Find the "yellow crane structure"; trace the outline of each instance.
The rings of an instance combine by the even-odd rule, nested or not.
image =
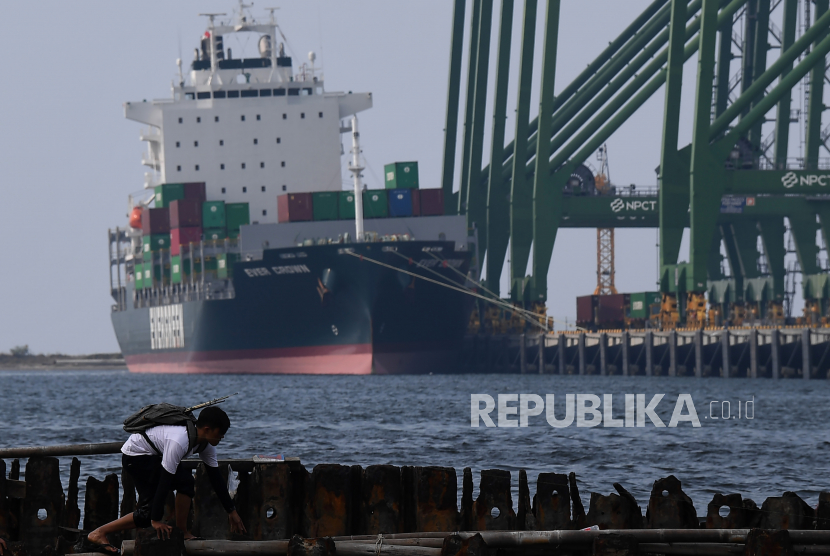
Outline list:
[[[615,264],[614,255],[615,251],[614,234],[614,228],[597,228],[597,285],[593,295],[609,295],[618,293],[615,284]],[[598,194],[605,194],[611,186],[608,162],[607,145],[603,145],[597,152],[597,158],[600,163],[600,169],[595,178],[595,184]]]

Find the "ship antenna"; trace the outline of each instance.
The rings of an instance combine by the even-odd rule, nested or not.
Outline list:
[[[276,22],[274,14],[275,11],[281,9],[278,7],[269,7],[271,8],[266,8],[264,9],[270,13],[270,25],[275,26],[276,26]],[[276,37],[274,37],[274,40],[276,40]]]
[[[361,171],[365,169],[360,164],[360,148],[359,139],[358,120],[356,115],[353,115],[351,123],[353,144],[352,153],[353,157],[349,169],[353,176],[354,190],[356,241],[361,242],[364,236],[363,223],[363,215],[362,192],[363,189]]]

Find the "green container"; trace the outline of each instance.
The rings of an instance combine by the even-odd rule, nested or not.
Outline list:
[[[206,229],[203,231],[204,241],[223,241],[227,236],[227,231],[223,228],[214,228],[210,229]]]
[[[134,270],[134,274],[135,288],[137,290],[143,289],[144,285],[143,274],[143,264],[135,264]]]
[[[216,258],[217,279],[227,279],[233,277],[233,266],[235,262],[239,261],[239,254],[233,253],[226,254],[219,254]]]
[[[156,208],[165,208],[169,207],[170,203],[175,200],[181,200],[185,198],[184,184],[163,184],[154,188],[155,194],[154,204]]]
[[[222,201],[210,201],[203,203],[202,220],[202,227],[206,229],[213,228],[226,228],[226,216],[225,203]]]
[[[632,319],[647,319],[651,316],[650,307],[651,305],[660,303],[662,299],[661,292],[642,292],[640,293],[634,293],[630,294],[630,308],[629,317]]]
[[[240,231],[238,230],[229,230],[227,234],[227,237],[231,239],[238,239],[240,235]]]
[[[227,225],[227,229],[230,231],[238,231],[242,225],[250,225],[250,218],[249,203],[225,203],[225,217]]]
[[[338,209],[339,219],[344,220],[353,220],[355,217],[355,205],[354,201],[355,197],[353,191],[341,191],[339,194],[339,203]]]
[[[143,246],[142,251],[145,257],[148,258],[151,252],[158,252],[164,250],[169,250],[170,246],[170,236],[167,234],[155,234],[157,235],[143,236],[142,240]]]
[[[189,268],[191,260],[187,259],[183,261],[181,256],[171,256],[170,273],[170,279],[173,284],[180,284],[189,276],[190,272]]]
[[[398,162],[385,165],[384,169],[385,173],[385,189],[391,189],[405,188],[414,189],[419,189],[419,175],[417,162]]]
[[[338,220],[338,201],[340,196],[340,192],[317,192],[312,194],[313,216],[313,221],[332,220]]]
[[[386,190],[368,190],[363,192],[363,212],[364,218],[382,218],[388,216],[388,196]]]

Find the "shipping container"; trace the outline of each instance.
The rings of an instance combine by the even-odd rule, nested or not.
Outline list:
[[[134,264],[134,274],[133,276],[135,285],[135,289],[138,290],[143,289],[144,285],[143,274],[143,264]]]
[[[628,302],[628,294],[597,295],[597,313],[596,324],[598,328],[605,329],[624,328]]]
[[[388,213],[390,217],[406,217],[413,216],[413,199],[412,192],[417,193],[418,190],[404,189],[392,189],[388,191]]]
[[[229,253],[225,254],[219,254],[216,258],[217,279],[226,279],[234,277],[232,273],[234,263],[239,260],[239,254],[235,253]]]
[[[225,203],[222,201],[209,201],[202,204],[202,228],[226,228],[226,220]]]
[[[340,192],[317,192],[312,194],[313,216],[313,221],[332,220],[337,220],[339,215],[338,208],[338,201],[340,196]]]
[[[182,199],[173,201],[169,204],[170,229],[178,228],[201,227],[202,223],[202,206],[200,202],[195,200]]]
[[[170,247],[171,255],[178,255],[182,252],[180,246],[192,243],[197,244],[202,241],[202,227],[190,227],[188,228],[175,228],[171,230],[170,239]]]
[[[225,203],[225,212],[226,226],[229,231],[238,231],[242,225],[250,225],[250,212],[248,203]]]
[[[577,297],[577,325],[586,328],[594,328],[596,316],[596,299],[598,296],[591,295],[589,296],[581,296]]]
[[[370,219],[373,218],[382,218],[388,216],[388,198],[386,190],[368,190],[363,192],[363,212],[364,218]]]
[[[170,235],[164,234],[159,234],[157,235],[143,236],[142,241],[142,253],[144,254],[144,258],[147,259],[150,253],[170,249]]]
[[[169,209],[165,208],[151,208],[142,211],[142,229],[145,236],[150,235],[165,234],[169,234],[170,230],[169,217]]]
[[[420,216],[439,216],[444,214],[444,208],[443,189],[422,189],[418,191],[420,203]]]
[[[171,257],[171,283],[176,284],[182,283],[182,278],[184,274],[184,270],[182,265],[181,256],[175,255]]]
[[[398,189],[402,188],[413,189],[419,189],[419,175],[417,162],[398,162],[385,165],[384,169],[385,173],[385,185],[386,189]]]
[[[205,229],[203,233],[204,239],[206,242],[213,241],[223,241],[227,236],[227,231],[223,228],[214,228],[210,229]]]
[[[278,222],[283,223],[288,222],[309,221],[313,220],[313,202],[311,193],[291,193],[278,196]]]
[[[648,320],[652,314],[650,308],[654,304],[660,304],[662,300],[662,294],[659,292],[640,292],[630,294],[629,318],[633,320]]]
[[[227,237],[231,239],[238,239],[240,235],[240,231],[238,230],[229,230],[227,234]]]
[[[155,196],[154,202],[156,208],[168,208],[171,202],[175,200],[180,200],[185,198],[185,185],[180,183],[178,184],[163,184],[154,188]]]
[[[339,202],[338,211],[339,219],[344,220],[353,220],[355,217],[355,202],[354,204],[355,197],[353,191],[341,191],[339,194]]]
[[[204,182],[184,183],[184,199],[191,200],[196,200],[203,204],[206,200],[206,190]]]

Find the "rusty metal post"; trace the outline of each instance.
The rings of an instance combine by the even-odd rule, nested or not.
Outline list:
[[[729,378],[731,374],[731,363],[729,350],[730,344],[730,334],[728,328],[724,327],[721,333],[720,338],[722,361],[722,371],[721,376],[724,378]]]
[[[796,494],[792,492],[786,492],[782,497],[768,497],[762,505],[760,512],[761,519],[758,527],[762,529],[777,530],[783,529],[796,530],[812,530],[815,526],[815,510]]]
[[[766,531],[758,529],[752,529],[747,537],[746,542],[745,554],[756,556],[778,556],[791,555],[795,554],[791,541],[789,532],[787,530],[771,531]]]
[[[677,332],[673,330],[669,332],[668,338],[670,362],[668,372],[668,376],[673,377],[677,376]]]
[[[646,331],[644,337],[644,345],[646,365],[646,376],[653,376],[653,333],[650,331]]]
[[[758,332],[756,328],[751,328],[749,335],[750,375],[750,378],[758,378],[758,362],[757,358],[758,354]]]
[[[773,329],[770,334],[771,356],[772,374],[772,378],[776,380],[780,378],[780,335],[778,329]]]
[[[480,478],[479,495],[473,504],[473,524],[475,530],[516,530],[516,515],[513,509],[511,491],[511,477],[509,471],[494,469],[480,471]]]
[[[629,376],[629,357],[630,339],[630,335],[628,331],[624,330],[621,334],[621,346],[622,368],[622,376]]]
[[[411,513],[410,521],[414,524],[414,531],[453,531],[458,530],[457,484],[455,468],[430,466],[431,467],[404,467],[402,471],[404,476],[404,490],[407,501],[407,507]]]
[[[519,472],[519,482],[517,522],[517,529],[525,531],[532,531],[536,529],[536,522],[530,495],[526,470],[522,469]]]
[[[100,481],[92,476],[88,477],[85,490],[83,530],[90,531],[119,518],[119,485],[117,475],[111,474],[106,476],[104,481]]]
[[[10,534],[12,529],[10,521],[9,502],[7,497],[6,480],[6,465],[4,460],[0,459],[0,537],[7,539],[11,538]]]
[[[537,529],[546,530],[561,530],[571,528],[571,510],[569,482],[567,475],[552,473],[540,473],[537,479],[535,502],[536,521]]]
[[[361,484],[361,517],[360,534],[391,534],[404,532],[403,513],[403,503],[404,499],[402,477],[400,468],[392,465],[374,465],[364,469]]]
[[[557,351],[558,369],[558,374],[561,376],[565,374],[565,354],[567,347],[567,339],[565,335],[560,333],[557,339],[558,347]]]
[[[253,540],[262,541],[285,539],[290,538],[297,529],[297,517],[302,510],[293,503],[292,494],[292,471],[287,464],[268,463],[264,464],[255,464],[252,472],[244,482],[240,481],[239,495],[240,501],[240,514]],[[297,481],[305,479],[297,476]]]
[[[586,341],[586,333],[582,332],[578,336],[578,346],[579,368],[579,375],[581,376],[585,375],[586,369],[586,359],[585,355]]]
[[[230,531],[227,514],[214,493],[203,464],[197,467],[195,478],[194,517],[193,531],[195,535],[210,539],[229,539]],[[228,466],[220,463],[219,467],[224,481],[227,482]]]
[[[607,376],[608,373],[607,368],[607,344],[608,340],[607,333],[603,332],[599,334],[600,365],[600,376]]]
[[[310,538],[353,534],[355,519],[354,511],[355,501],[359,495],[359,476],[355,476],[355,471],[349,466],[334,464],[319,464],[312,470],[306,481],[304,516],[304,536]]]
[[[804,328],[801,332],[802,360],[802,378],[808,381],[811,377],[812,372],[811,357],[811,337],[812,329],[808,328]]]
[[[674,475],[655,481],[653,485],[646,515],[646,527],[652,529],[699,529],[699,523],[694,505],[691,500],[682,490],[680,481]]]
[[[19,525],[20,529],[19,533],[20,539],[24,543],[31,554],[40,554],[45,545],[54,545],[61,519],[64,503],[64,495],[60,479],[59,461],[55,458],[29,458],[25,475],[26,485],[26,496],[23,501]],[[41,510],[45,510],[46,516],[43,520],[38,515]]]
[[[696,330],[694,334],[695,363],[695,378],[701,378],[703,374],[703,335],[702,330]]]
[[[602,529],[611,529],[620,530],[640,528],[643,521],[641,509],[632,495],[618,483],[613,484],[618,493],[612,493],[607,496],[596,493],[591,493],[587,522],[593,525],[598,525]]]
[[[459,519],[459,529],[466,531],[472,529],[473,513],[473,500],[472,495],[474,487],[471,468],[468,467],[463,470],[462,488],[461,509]],[[409,530],[414,530],[414,525],[406,528]]]
[[[527,355],[526,334],[522,333],[519,339],[520,363],[520,374],[527,374]]]
[[[63,516],[62,515],[61,526],[71,528],[78,528],[80,524],[80,517],[81,513],[78,504],[78,496],[79,492],[78,483],[80,475],[80,461],[73,457],[70,467],[70,476]]]

